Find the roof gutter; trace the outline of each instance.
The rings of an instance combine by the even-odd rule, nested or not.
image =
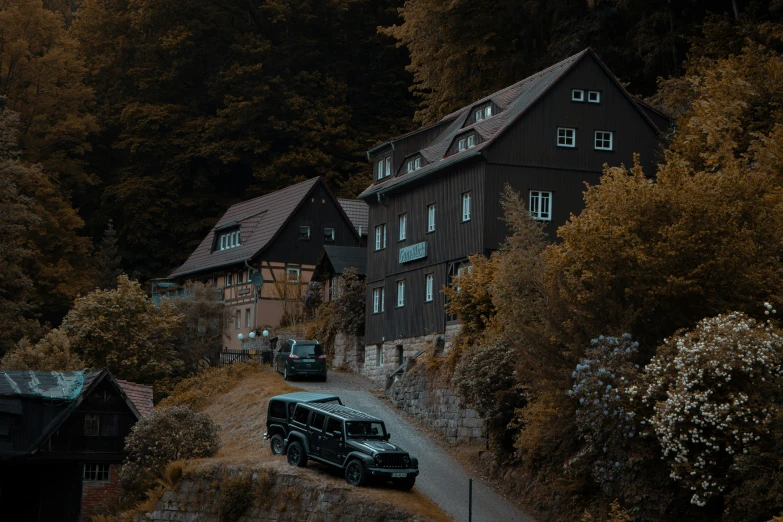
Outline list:
[[[238,263],[246,263],[253,259],[251,258],[241,258],[233,260],[229,262],[224,263],[186,272],[180,273],[173,273],[166,279],[173,279],[211,270],[214,270],[237,264]]]
[[[388,141],[379,145],[368,150],[366,153],[367,160],[370,161],[370,156],[375,152],[387,146],[387,145],[391,145],[392,151],[395,150],[394,144],[392,141]]]
[[[477,150],[469,153],[454,160],[445,162],[432,169],[415,176],[410,177],[397,184],[358,196],[359,199],[365,199],[375,194],[379,202],[382,195],[393,190],[424,177],[430,174],[441,170],[456,163],[481,155],[481,150]]]

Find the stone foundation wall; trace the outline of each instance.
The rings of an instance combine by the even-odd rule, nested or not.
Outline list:
[[[358,373],[363,373],[365,362],[365,342],[363,336],[356,336],[343,333],[339,333],[335,336],[334,345],[334,355],[332,361],[332,367],[337,368],[346,367],[351,371]]]
[[[376,380],[382,384],[386,381],[388,374],[400,367],[403,362],[410,359],[420,351],[437,351],[443,353],[448,352],[452,346],[453,340],[459,331],[460,325],[448,325],[444,334],[434,334],[423,336],[391,340],[378,345],[368,345],[364,347],[364,361],[363,368],[360,373]]]
[[[392,382],[386,393],[390,400],[399,408],[423,421],[451,443],[467,441],[486,444],[485,422],[475,410],[463,408],[461,401],[456,391],[441,379],[428,375],[423,363],[419,361],[412,361],[406,371]]]
[[[304,479],[293,473],[275,471],[268,468],[216,467],[189,472],[171,491],[165,492],[161,500],[156,503],[152,511],[138,516],[134,522],[222,522],[231,497],[227,490],[232,480],[251,480],[250,496],[240,506],[234,497],[234,513],[239,512],[239,516],[231,519],[237,522],[265,522],[269,521],[318,522],[334,521],[351,522],[398,522],[423,520],[420,516],[408,512],[402,507],[384,502],[370,501],[349,487]]]

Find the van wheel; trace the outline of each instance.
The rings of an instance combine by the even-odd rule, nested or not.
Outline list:
[[[354,459],[349,462],[345,471],[345,476],[346,480],[350,485],[359,487],[364,485],[366,481],[365,470],[364,465],[358,460]]]
[[[287,371],[287,366],[286,367],[285,365],[283,374],[285,382],[290,380],[290,378]]]
[[[401,479],[393,479],[393,486],[397,489],[405,491],[410,491],[413,487],[415,483],[416,477],[408,477]]]
[[[294,441],[289,444],[287,455],[287,459],[289,464],[293,466],[301,467],[305,467],[307,463],[308,458],[300,441]]]
[[[270,442],[270,447],[273,455],[281,455],[285,453],[284,444],[284,439],[280,434],[276,434],[271,437]]]

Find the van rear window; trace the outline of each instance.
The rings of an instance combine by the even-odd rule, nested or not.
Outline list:
[[[302,357],[317,357],[323,354],[323,350],[321,344],[313,345],[304,345],[298,344],[293,347],[293,354]]]

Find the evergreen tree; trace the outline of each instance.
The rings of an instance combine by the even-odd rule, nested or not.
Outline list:
[[[107,226],[102,239],[96,251],[95,256],[93,261],[96,272],[95,286],[100,289],[105,290],[115,289],[117,286],[117,279],[123,273],[120,267],[122,260],[119,254],[119,250],[116,232],[110,219]]]

